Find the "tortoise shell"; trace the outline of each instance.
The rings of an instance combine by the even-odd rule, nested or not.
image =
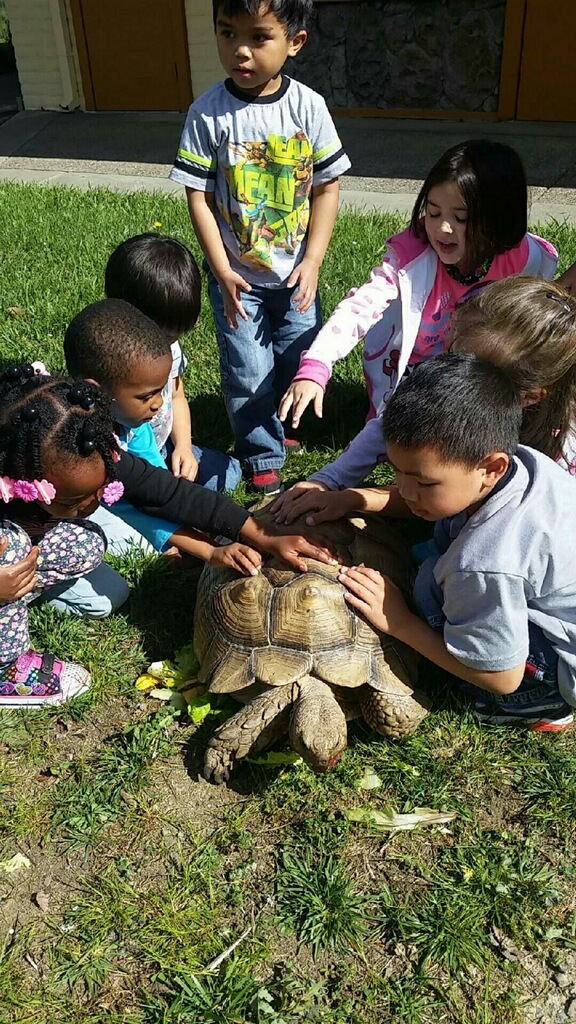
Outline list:
[[[301,575],[273,559],[255,577],[240,577],[232,570],[205,566],[200,579],[196,604],[194,641],[201,668],[198,678],[214,692],[231,694],[244,703],[268,687],[284,686],[309,674],[332,686],[354,689],[366,684],[385,693],[413,693],[417,674],[418,656],[411,649],[392,638],[377,633],[344,599],[344,589],[338,578],[339,568],[307,559],[308,571]],[[365,564],[386,573],[406,593],[410,592],[413,569],[405,543],[387,522],[354,519],[323,525],[322,530],[337,544],[341,561],[346,565]]]

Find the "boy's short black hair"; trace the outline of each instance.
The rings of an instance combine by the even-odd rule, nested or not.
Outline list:
[[[314,5],[312,0],[213,0],[213,19],[215,29],[219,15],[231,17],[246,15],[254,17],[260,13],[261,8],[265,7],[265,13],[272,13],[285,28],[286,35],[290,40],[300,31],[306,28],[313,12]]]
[[[504,452],[512,457],[518,445],[523,412],[519,392],[504,370],[470,353],[455,353],[449,352],[432,358],[421,364],[400,385],[389,401],[381,419],[385,441],[407,449],[433,449],[445,463],[457,463],[472,469],[492,452]]]
[[[108,298],[122,299],[136,307],[162,328],[174,334],[181,334],[191,329],[197,321],[200,312],[201,294],[201,277],[195,258],[187,247],[175,238],[154,233],[145,233],[128,239],[119,245],[110,256],[105,273],[105,292]]]
[[[472,269],[479,267],[485,259],[493,257],[519,245],[527,230],[527,187],[525,171],[518,153],[506,144],[481,139],[463,142],[449,149],[437,162],[427,176],[415,202],[411,220],[411,228],[422,240],[427,240],[423,222],[428,196],[432,188],[450,182],[458,187],[467,206],[466,246],[468,260]]]
[[[170,355],[171,349],[167,336],[156,323],[129,303],[119,299],[105,299],[89,305],[74,317],[65,333],[64,352],[68,373],[76,379],[85,378],[96,380],[109,394],[113,387],[129,380],[131,371],[135,364],[144,359],[158,359]]]

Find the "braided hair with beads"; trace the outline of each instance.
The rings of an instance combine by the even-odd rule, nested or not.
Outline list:
[[[75,381],[63,376],[38,376],[31,365],[12,365],[0,373],[0,475],[31,481],[40,479],[45,475],[42,464],[47,450],[61,458],[88,458],[97,452],[102,457],[109,481],[115,478],[114,458],[118,450],[118,443],[114,433],[110,399],[96,385],[86,381]]]

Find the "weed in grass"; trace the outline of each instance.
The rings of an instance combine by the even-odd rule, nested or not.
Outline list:
[[[198,1024],[289,1024],[275,1009],[277,1002],[275,997],[256,975],[254,963],[232,959],[220,971],[202,976],[189,973],[160,979],[174,998],[169,1005],[162,1008],[158,1001],[148,1005],[145,1018],[146,1024],[155,1024],[160,1020],[165,1024],[188,1024],[192,1021]]]
[[[484,926],[484,916],[478,900],[462,901],[460,893],[443,887],[428,887],[420,885],[410,893],[396,894],[387,887],[383,888],[375,914],[380,933],[384,939],[400,941],[414,947],[415,959],[421,970],[432,964],[442,967],[452,975],[461,976],[466,974],[471,966],[482,967],[487,957],[488,938]]]
[[[367,906],[367,896],[354,891],[348,875],[340,859],[308,847],[293,853],[284,852],[277,878],[276,908],[279,923],[281,927],[296,934],[299,942],[309,944],[315,957],[321,949],[328,948],[339,950],[360,949],[366,932],[365,917]]]
[[[165,756],[173,750],[173,742],[168,731],[175,713],[169,709],[165,709],[124,730],[120,736],[113,737],[92,761],[75,763],[70,776],[56,789],[52,835],[61,835],[68,846],[75,847],[94,844],[102,830],[119,816],[126,794],[135,794],[145,785],[153,762],[159,757]]]
[[[575,836],[576,816],[576,754],[573,750],[573,743],[567,743],[564,737],[544,738],[543,743],[531,737],[526,739],[524,746],[530,743],[534,755],[527,759],[524,751],[518,751],[515,780],[519,790],[528,799],[528,813],[533,820],[544,824],[556,834],[566,834],[567,829],[571,836]]]

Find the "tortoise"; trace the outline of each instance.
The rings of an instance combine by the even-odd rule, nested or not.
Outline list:
[[[338,567],[306,559],[308,570],[301,575],[274,558],[255,577],[241,577],[232,569],[204,567],[199,581],[194,624],[194,644],[200,664],[199,679],[213,693],[230,694],[245,706],[218,728],[207,746],[203,774],[210,782],[224,783],[238,759],[259,753],[288,731],[291,745],[313,769],[324,772],[336,763],[347,745],[346,721],[359,716],[382,736],[398,739],[412,733],[429,710],[428,697],[417,689],[419,655],[397,640],[380,634],[345,601]],[[336,545],[342,564],[362,564],[384,571],[408,596],[414,574],[406,542],[379,516],[323,524],[322,531]]]

